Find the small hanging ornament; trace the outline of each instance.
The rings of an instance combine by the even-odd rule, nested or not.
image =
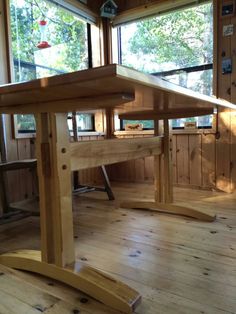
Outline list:
[[[39,23],[40,30],[41,36],[41,40],[39,44],[38,43],[37,48],[42,49],[48,48],[52,46],[48,43],[46,34],[47,32],[47,21],[43,20],[40,20]]]

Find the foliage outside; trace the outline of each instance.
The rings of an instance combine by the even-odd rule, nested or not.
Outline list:
[[[10,0],[10,6],[12,49],[13,57],[15,61],[15,81],[20,81],[29,80],[44,76],[54,75],[63,72],[70,72],[87,68],[88,64],[87,42],[86,23],[82,22],[78,17],[58,6],[53,5],[50,1],[42,0]],[[37,46],[41,39],[41,35],[39,25],[40,20],[47,20],[47,40],[52,47],[40,50]],[[43,69],[39,67],[33,67],[35,63],[52,68],[51,70]],[[24,66],[24,62],[32,63],[32,66]]]
[[[42,77],[85,69],[88,67],[87,36],[87,32],[86,23],[81,21],[78,17],[58,6],[53,5],[50,1],[42,0],[10,0],[11,35],[12,51],[14,62],[14,81],[26,81]],[[33,115],[17,115],[17,126],[18,132],[35,132],[35,121]],[[47,20],[47,40],[52,47],[45,49],[38,49],[37,46],[41,39],[41,34],[39,24],[40,20]],[[87,126],[88,122],[84,122],[87,117],[86,115],[78,115],[78,126],[82,129],[83,125]]]
[[[176,11],[171,13],[145,20],[136,23],[121,27],[122,64],[129,66],[141,71],[151,73],[173,70],[188,67],[213,63],[213,34],[212,3],[200,5],[188,9]],[[212,95],[212,70],[205,70],[207,71],[189,73],[183,72],[173,75],[162,77],[175,84],[192,89],[203,94]],[[212,121],[212,116],[173,120],[173,127],[183,126],[183,121],[193,121],[197,120],[199,125],[210,126]],[[153,122],[149,122],[149,127],[153,127]]]

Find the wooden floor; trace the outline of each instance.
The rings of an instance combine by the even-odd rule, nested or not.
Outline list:
[[[218,217],[215,223],[204,223],[191,220],[186,218],[135,210],[119,209],[119,201],[126,199],[138,200],[139,199],[152,200],[153,190],[152,185],[116,184],[114,190],[117,200],[111,202],[106,200],[106,194],[95,192],[74,198],[74,213],[76,257],[91,265],[109,273],[138,290],[143,296],[142,305],[137,309],[136,314],[180,314],[210,313],[215,314],[236,313],[236,195],[205,191],[175,188],[175,200],[180,204],[202,209],[207,212],[216,213]],[[70,288],[46,278],[7,269],[0,265],[0,314],[30,314],[43,312],[49,314],[89,313],[98,314],[115,312]],[[30,217],[20,221],[0,226],[0,252],[21,248],[39,249],[39,217]]]

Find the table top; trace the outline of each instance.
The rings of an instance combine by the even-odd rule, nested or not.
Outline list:
[[[222,100],[196,93],[190,90],[165,81],[152,75],[147,74],[116,64],[109,65],[76,72],[19,83],[0,86],[0,112],[5,113],[12,113],[59,112],[67,112],[73,110],[83,111],[88,110],[110,108],[114,108],[119,112],[141,111],[148,110],[158,112],[169,112],[174,110],[179,112],[194,109],[213,108],[218,105],[234,109],[236,109],[236,105]]]

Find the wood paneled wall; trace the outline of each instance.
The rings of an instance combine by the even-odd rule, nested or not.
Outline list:
[[[174,184],[199,188],[204,188],[211,189],[216,187],[216,141],[214,133],[206,132],[208,133],[190,134],[174,134],[172,139],[173,147],[172,151],[173,165],[173,178]],[[109,171],[110,179],[115,181],[138,182],[153,182],[154,178],[153,173],[153,157],[149,157],[147,158],[139,159],[110,166]],[[118,136],[121,137],[128,137],[126,136]]]
[[[236,104],[236,25],[236,16],[222,18],[221,14],[222,8],[222,4],[227,3],[227,0],[221,0],[219,1],[215,1],[215,18],[216,22],[215,33],[217,35],[215,39],[216,43],[215,50],[217,58],[216,94],[219,98],[223,98]],[[228,192],[235,190],[236,185],[236,181],[235,177],[236,173],[235,141],[236,123],[236,112],[229,110],[219,109],[218,131],[219,137],[216,143],[216,167],[217,171],[216,184],[218,188]],[[222,74],[222,61],[226,58],[232,58],[233,69],[231,74]],[[223,26],[234,24],[234,34],[230,36],[223,36]]]

